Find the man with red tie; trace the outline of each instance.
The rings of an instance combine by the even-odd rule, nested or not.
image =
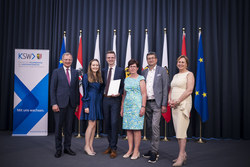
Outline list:
[[[68,53],[64,53],[62,57],[63,67],[54,70],[51,79],[50,90],[50,94],[52,109],[54,111],[55,129],[55,138],[56,150],[55,157],[57,158],[61,157],[62,153],[62,128],[64,133],[64,153],[71,155],[76,155],[76,153],[70,149],[70,145],[71,146],[72,124],[74,116],[74,112],[78,110],[79,100],[79,89],[78,72],[74,69],[71,68],[71,63],[72,65],[73,58],[71,54],[67,52]]]

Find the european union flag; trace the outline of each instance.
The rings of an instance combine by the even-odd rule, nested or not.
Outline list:
[[[203,51],[202,40],[202,36],[200,32],[199,44],[198,48],[197,67],[196,79],[195,96],[195,100],[194,102],[195,108],[199,114],[201,118],[202,122],[206,122],[208,119],[208,108],[207,95],[206,82],[206,78],[204,60]]]
[[[58,67],[59,68],[63,66],[62,60],[62,56],[66,51],[65,47],[66,49],[66,44],[65,46],[66,42],[66,37],[64,36],[62,43],[61,49],[59,62]]]

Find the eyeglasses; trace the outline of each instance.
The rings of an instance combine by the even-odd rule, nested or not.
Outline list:
[[[157,58],[154,57],[149,57],[151,58],[147,58],[147,60],[153,60]]]
[[[129,66],[129,68],[137,68],[137,66]]]

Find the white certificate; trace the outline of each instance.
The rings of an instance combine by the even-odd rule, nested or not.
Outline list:
[[[110,83],[108,92],[108,96],[115,95],[117,95],[119,92],[120,85],[121,79],[117,79],[119,80],[111,80]]]

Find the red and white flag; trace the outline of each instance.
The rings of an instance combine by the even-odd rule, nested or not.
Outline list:
[[[82,51],[82,37],[80,33],[79,40],[78,54],[77,59],[76,70],[78,70],[80,72],[82,70],[83,66]],[[80,104],[77,112],[75,112],[75,114],[80,121],[81,112],[82,108],[82,100],[81,100],[83,96],[82,78],[82,75],[79,75],[79,86],[80,100]]]
[[[163,45],[162,60],[162,67],[164,67],[167,71],[168,74],[168,55],[167,40],[167,34],[165,29],[164,31],[164,41]],[[171,120],[171,109],[168,103],[167,105],[167,111],[166,113],[162,113],[162,115],[167,123]]]
[[[183,31],[182,42],[182,48],[181,55],[183,55],[187,56],[186,51],[186,44],[185,40],[186,36],[185,31]]]
[[[143,59],[142,70],[146,69],[147,67],[147,62],[146,57],[149,50],[148,47],[148,33],[146,28],[145,33],[145,39],[144,48]]]
[[[118,59],[116,51],[116,30],[114,30],[113,41],[113,51],[115,52],[116,56],[115,64],[117,64],[117,59]]]
[[[128,38],[127,43],[126,55],[125,62],[125,71],[126,79],[129,75],[130,77],[130,74],[128,70],[128,63],[132,56],[130,55],[132,55],[131,52],[131,30],[129,30]]]
[[[95,45],[94,59],[97,59],[101,65],[100,58],[100,53],[99,40],[99,32],[101,31],[97,30],[96,44]]]

